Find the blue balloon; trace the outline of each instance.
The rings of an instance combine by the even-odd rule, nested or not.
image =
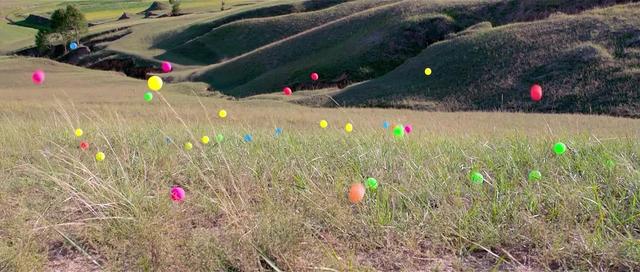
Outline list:
[[[386,121],[383,123],[383,128],[386,129],[388,129],[390,127],[390,123]]]
[[[282,134],[283,129],[281,128],[276,128],[275,131],[275,135],[278,136]]]
[[[76,50],[78,48],[78,44],[75,42],[71,42],[69,46],[71,50]]]
[[[249,134],[245,134],[247,135],[244,135],[244,140],[247,142],[251,142],[253,141],[253,137]]]

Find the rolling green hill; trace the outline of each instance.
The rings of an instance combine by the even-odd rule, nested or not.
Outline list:
[[[201,36],[194,38],[158,57],[163,59],[176,60],[188,59],[190,63],[195,63],[204,65],[216,63],[245,53],[312,28],[319,26],[361,11],[386,4],[400,1],[398,0],[387,0],[383,1],[355,1],[313,12],[298,12],[280,16],[242,20],[222,25]]]
[[[348,105],[367,106],[396,106],[425,109],[456,110],[529,110],[549,112],[607,113],[626,116],[640,116],[640,93],[638,89],[640,81],[640,5],[633,4],[606,9],[597,10],[574,16],[558,15],[547,20],[472,31],[464,35],[432,45],[391,72],[379,78],[349,87],[334,96],[337,101]],[[532,103],[529,98],[529,86],[535,83],[541,84],[545,91],[545,99],[539,103]],[[424,67],[431,67],[435,73],[427,78],[423,73]]]
[[[84,41],[94,52],[78,63],[92,68],[120,70],[131,76],[142,77],[153,70],[148,65],[164,60],[175,62],[175,72],[165,76],[168,82],[191,81],[205,82],[214,90],[235,97],[246,97],[277,92],[286,85],[298,90],[333,89],[299,97],[297,101],[304,104],[327,106],[337,103],[350,106],[405,107],[417,109],[460,110],[497,110],[598,113],[640,117],[638,93],[633,89],[638,80],[638,35],[636,26],[640,6],[626,3],[635,1],[565,0],[544,1],[530,0],[457,0],[451,1],[395,0],[376,1],[362,0],[280,0],[259,2],[216,13],[197,13],[185,16],[145,20],[116,27],[125,34],[115,39],[110,32]],[[545,100],[534,105],[527,100],[528,87],[535,82],[545,88]],[[321,75],[319,82],[311,83],[307,75],[315,71]],[[428,78],[423,75],[424,67],[431,67],[435,74]]]
[[[319,86],[345,85],[370,79],[374,80],[353,86],[336,94],[334,98],[341,104],[353,106],[400,107],[447,110],[508,110],[525,111],[603,113],[637,117],[638,98],[632,87],[637,80],[637,54],[632,45],[637,37],[632,26],[639,6],[632,5],[571,16],[551,13],[561,11],[574,13],[597,6],[598,1],[559,1],[542,3],[538,1],[444,1],[440,2],[400,1],[363,10],[250,51],[256,45],[234,47],[233,42],[211,41],[216,52],[234,52],[228,55],[245,54],[195,70],[177,74],[178,79],[203,81],[226,94],[243,97],[280,90],[284,86],[306,89],[318,87],[309,83],[308,73],[318,71],[323,78]],[[536,81],[547,90],[544,102],[534,105],[528,102],[528,87]],[[235,25],[217,28],[228,37],[242,37],[241,31],[229,32]],[[439,73],[427,79],[422,72],[428,65]],[[302,102],[309,104],[323,100],[313,96]],[[282,17],[261,20],[282,23]],[[269,27],[249,31],[268,33]],[[298,25],[297,20],[285,20],[290,25]],[[237,25],[252,25],[246,21],[238,21]],[[338,5],[330,10],[339,10],[347,5]],[[301,13],[300,18],[314,18]],[[206,48],[206,43],[200,43],[199,48]],[[215,59],[218,53],[208,54]],[[325,106],[336,103],[330,100]]]
[[[485,1],[452,1],[442,2],[402,1],[365,10],[306,31],[257,49],[225,62],[202,68],[190,75],[188,79],[206,82],[226,93],[236,96],[248,96],[277,90],[286,85],[298,86],[308,81],[308,74],[312,71],[317,71],[327,80],[358,81],[383,75],[433,42],[441,40],[448,34],[461,29],[466,22],[458,22],[454,18],[438,12],[447,9],[452,9],[462,14],[471,13]]]

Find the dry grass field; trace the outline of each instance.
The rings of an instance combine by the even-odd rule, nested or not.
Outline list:
[[[454,1],[400,0],[371,1],[365,0],[226,0],[229,10],[219,11],[219,1],[183,0],[184,16],[146,19],[134,14],[130,20],[112,21],[123,12],[135,13],[153,1],[80,0],[76,1],[39,0],[35,1],[0,0],[0,16],[16,20],[32,13],[46,13],[73,2],[94,25],[80,42],[92,51],[72,62],[73,57],[49,55],[53,59],[0,55],[0,271],[610,271],[632,271],[640,268],[640,120],[612,116],[639,116],[638,67],[640,60],[640,5],[623,1],[458,0]],[[0,54],[31,46],[35,30],[2,22],[0,26]],[[166,84],[149,102],[144,100],[148,82],[139,79],[156,72],[161,60],[173,61],[174,73],[161,74]],[[377,180],[378,188],[367,187],[362,202],[350,203],[347,193],[353,183],[367,184],[369,177]],[[532,103],[527,90],[536,81],[544,86],[543,101]],[[43,85],[32,84],[31,75],[37,68],[47,72]],[[172,201],[170,192],[176,185],[186,190],[183,202]],[[392,132],[397,125],[411,125],[414,130],[399,137]],[[561,156],[552,149],[560,141],[568,146]],[[413,108],[467,112],[425,112],[399,108]],[[281,95],[284,85],[294,88],[293,96]],[[551,114],[547,112],[599,113],[609,115]],[[317,83],[308,79],[312,70],[321,74]],[[433,67],[433,75],[425,76],[424,67]],[[541,178],[530,178],[531,171],[540,171]],[[328,128],[320,128],[321,119],[328,122]],[[482,182],[471,179],[480,173]]]
[[[4,183],[0,195],[0,251],[0,271],[50,270],[67,271],[107,270],[338,271],[521,270],[567,269],[624,270],[639,266],[640,245],[638,241],[640,120],[596,116],[499,113],[438,113],[391,110],[336,108],[309,108],[266,97],[238,101],[204,93],[205,85],[189,83],[167,85],[151,103],[142,99],[147,83],[112,72],[93,71],[45,60],[7,57],[0,58],[0,92],[4,95],[0,105],[0,179]],[[349,185],[375,176],[380,188],[367,191],[363,203],[350,204],[346,196]],[[415,131],[399,140],[381,126],[383,122],[412,124]],[[186,189],[186,201],[173,204],[168,191],[176,184]],[[29,77],[34,69],[45,69],[48,78],[42,87],[32,84]],[[555,156],[550,148],[556,140],[565,142],[570,150],[563,156]],[[224,135],[223,142],[201,145],[198,139],[205,134],[213,139],[218,134]],[[467,175],[476,170],[485,176],[484,184],[472,184]],[[538,181],[527,180],[528,171],[539,169],[544,176]],[[89,151],[81,151],[77,146],[80,140],[91,142]],[[106,159],[98,163],[93,157],[97,151],[106,153]],[[355,125],[352,134],[341,129],[347,121]],[[320,119],[329,120],[330,127],[323,130],[317,125]],[[79,139],[73,135],[74,128],[82,128],[85,134]],[[196,146],[189,152],[181,147],[188,140]],[[216,116],[221,108],[230,114],[223,120]],[[274,127],[284,128],[281,136],[274,136]],[[245,134],[253,135],[253,142],[242,141]]]

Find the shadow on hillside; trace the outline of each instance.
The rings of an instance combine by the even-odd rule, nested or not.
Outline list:
[[[350,1],[348,0],[310,0],[296,4],[288,4],[278,5],[251,10],[234,14],[209,22],[195,25],[160,36],[154,40],[154,44],[152,48],[164,50],[168,52],[154,57],[165,60],[184,65],[196,65],[211,64],[205,59],[212,59],[213,56],[200,54],[196,51],[190,52],[190,56],[186,57],[171,53],[171,50],[181,45],[205,34],[218,27],[232,22],[246,19],[272,17],[302,12],[308,12],[315,11],[327,8]]]

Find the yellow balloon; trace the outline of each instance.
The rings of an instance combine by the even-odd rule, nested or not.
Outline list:
[[[425,75],[430,76],[432,73],[432,69],[430,68],[426,68],[424,72],[425,72]]]
[[[102,152],[98,152],[95,156],[96,161],[103,161],[105,159],[106,155]]]
[[[206,144],[205,145],[209,143],[210,139],[208,136],[203,136],[201,139],[202,144]]]
[[[323,128],[323,129],[328,127],[328,122],[325,120],[321,120],[320,123],[319,122],[321,128]]]
[[[75,136],[77,137],[81,137],[83,134],[83,130],[79,128],[75,130]]]
[[[351,123],[347,123],[345,126],[345,131],[349,133],[353,131],[353,125]]]
[[[159,91],[163,86],[163,79],[157,76],[153,76],[148,79],[148,85],[149,89],[155,91]]]
[[[193,148],[193,144],[190,142],[188,142],[184,144],[184,149],[188,151],[192,149]]]
[[[218,115],[220,118],[224,118],[228,115],[227,114],[226,110],[220,110],[218,114]]]

